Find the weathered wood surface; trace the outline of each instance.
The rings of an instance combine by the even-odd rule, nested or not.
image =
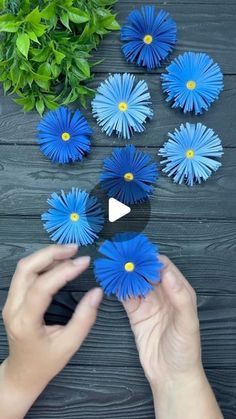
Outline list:
[[[158,244],[161,252],[166,254],[176,263],[199,293],[215,294],[236,294],[236,281],[235,277],[236,267],[235,253],[236,239],[236,227],[234,222],[218,222],[183,220],[158,220],[152,215],[145,231],[152,241]],[[0,235],[1,239],[0,250],[0,289],[7,289],[17,261],[31,252],[50,243],[47,234],[43,229],[41,220],[37,218],[13,217],[1,217],[0,222]],[[92,268],[78,279],[67,285],[67,289],[74,290],[87,290],[96,284],[94,278]],[[93,259],[97,254],[97,243],[96,245],[81,249],[79,254],[90,254]],[[127,230],[127,223],[120,220],[120,231]],[[140,221],[136,220],[131,226],[134,230],[139,227]],[[101,236],[111,237],[108,226]]]
[[[154,419],[154,415],[152,399],[150,389],[143,374],[141,368],[131,368],[121,367],[117,368],[103,367],[90,368],[87,367],[67,366],[59,376],[50,383],[46,391],[38,400],[26,419],[52,419],[56,418],[71,419],[109,419],[113,418],[120,419]],[[236,404],[234,396],[235,392],[235,378],[236,370],[217,369],[213,370],[206,370],[207,375],[214,388],[216,396],[220,403],[226,419],[235,419],[235,414]]]
[[[235,137],[236,127],[236,118],[232,118],[232,110],[236,108],[236,76],[224,76],[224,82],[225,88],[221,94],[220,99],[213,104],[209,112],[204,113],[201,117],[189,114],[184,115],[181,110],[173,110],[170,105],[165,100],[165,96],[162,92],[161,84],[159,75],[152,75],[146,73],[142,75],[137,75],[137,80],[145,79],[148,84],[151,96],[154,115],[153,119],[147,122],[145,132],[141,134],[137,134],[133,136],[132,140],[137,146],[148,147],[152,146],[160,148],[166,140],[169,132],[173,131],[183,123],[189,122],[194,123],[200,122],[213,129],[220,137],[224,147],[236,147],[236,141]],[[37,125],[40,119],[38,115],[34,112],[24,114],[18,106],[13,101],[11,96],[1,98],[0,105],[0,144],[32,144],[37,145]],[[91,107],[88,105],[87,109],[82,109],[83,114],[85,115],[94,131],[92,140],[92,144],[97,147],[104,146],[121,146],[124,142],[113,135],[110,137],[106,136],[97,125],[91,111]],[[108,75],[107,71],[101,75],[97,74],[90,86],[95,89]],[[78,106],[73,103],[72,108]]]
[[[101,365],[117,367],[123,366],[130,367],[137,367],[140,365],[136,348],[133,337],[126,314],[121,304],[113,298],[104,298],[103,302],[100,308],[97,321],[86,341],[79,352],[72,358],[71,364],[97,366]],[[236,304],[236,300],[235,296],[216,296],[198,295],[198,307],[201,326],[202,346],[202,352],[204,365],[208,368],[236,368],[236,360],[235,356],[236,346],[236,320],[235,316]],[[60,291],[55,298],[53,303],[50,307],[46,316],[46,320],[48,324],[65,324],[70,318],[74,310],[77,303],[84,294],[80,292],[76,292]],[[5,333],[2,325],[0,328],[0,360],[4,359],[7,354],[7,342]],[[6,291],[0,291],[0,305],[2,308],[7,295]],[[229,329],[231,332],[229,337]]]
[[[235,139],[236,125],[235,111],[236,105],[236,0],[180,0],[161,1],[156,5],[169,11],[178,24],[178,44],[170,59],[187,50],[207,52],[220,65],[224,74],[225,89],[209,111],[201,116],[184,115],[178,110],[174,111],[165,101],[160,82],[160,75],[166,65],[151,74],[133,65],[127,65],[122,54],[119,33],[115,33],[105,39],[95,54],[96,59],[104,58],[104,62],[94,68],[96,74],[90,86],[95,88],[111,72],[134,72],[138,79],[145,79],[149,85],[154,113],[153,121],[148,121],[144,133],[133,137],[132,142],[152,155],[153,159],[159,161],[156,153],[171,131],[184,122],[201,122],[215,130],[221,138],[225,151],[222,168],[204,184],[191,188],[175,185],[166,176],[160,175],[151,204],[151,216],[145,231],[152,241],[159,244],[161,252],[170,256],[184,273],[197,292],[204,366],[223,410],[225,419],[235,419],[236,415],[236,261],[235,254],[236,232],[236,178]],[[103,158],[110,154],[113,146],[121,146],[125,143],[113,136],[107,137],[96,124],[89,107],[83,111],[94,130],[92,154],[82,162],[69,166],[52,165],[37,149],[36,128],[39,118],[35,112],[24,114],[10,97],[3,97],[1,92],[0,110],[0,310],[4,303],[17,260],[37,249],[50,243],[48,236],[43,230],[40,215],[47,207],[46,200],[51,193],[76,186],[92,191],[98,182]],[[137,352],[126,315],[120,303],[113,299],[105,298],[100,308],[97,322],[80,352],[76,354],[63,372],[48,386],[27,417],[33,419],[91,419],[96,417],[100,419],[154,419],[151,393],[139,363]],[[46,318],[49,323],[66,323],[84,292],[96,284],[91,269],[58,293],[48,311]],[[130,1],[120,0],[115,7],[121,24],[131,9],[153,1]],[[147,218],[148,210],[137,208],[134,219],[128,224],[133,230]],[[0,360],[7,356],[7,341],[2,321],[0,319]],[[81,254],[89,254],[94,258],[97,253],[97,244],[81,250]],[[113,230],[107,224],[100,240],[111,236]],[[126,229],[126,223],[121,220],[119,226],[121,231]]]
[[[236,66],[236,36],[235,25],[236,3],[230,4],[226,2],[222,2],[216,6],[203,2],[200,4],[189,3],[183,4],[182,3],[170,4],[167,1],[165,5],[160,5],[156,4],[159,9],[162,8],[169,12],[178,25],[177,45],[174,51],[162,67],[153,72],[162,72],[165,65],[169,63],[171,59],[186,51],[204,52],[210,55],[221,66],[222,70],[225,74],[235,74]],[[127,65],[121,49],[120,34],[117,32],[106,38],[95,55],[95,59],[103,58],[105,60],[100,65],[95,67],[95,72],[107,71],[107,68],[111,72],[127,71],[135,73],[146,72],[132,64]],[[141,2],[130,1],[118,3],[116,7],[119,21],[123,24],[129,12],[138,6],[141,6]]]
[[[0,156],[0,198],[1,214],[8,215],[39,215],[48,208],[46,201],[53,191],[60,192],[61,189],[69,190],[73,186],[92,191],[99,182],[99,174],[102,168],[103,159],[111,153],[111,148],[94,148],[92,153],[82,162],[62,167],[51,163],[43,157],[38,148],[31,146],[23,147],[2,145]],[[162,174],[156,184],[155,192],[151,200],[152,213],[153,217],[178,217],[186,219],[201,218],[225,219],[230,218],[235,219],[236,209],[235,181],[236,175],[236,163],[234,154],[231,149],[225,149],[225,153],[222,159],[223,166],[205,183],[196,185],[192,188],[184,185],[175,185],[170,178]],[[157,155],[158,148],[149,148],[148,151],[155,161],[161,160]]]

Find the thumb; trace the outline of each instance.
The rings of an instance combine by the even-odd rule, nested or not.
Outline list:
[[[94,288],[86,293],[76,308],[74,313],[71,319],[65,327],[63,332],[63,336],[62,338],[65,343],[67,343],[73,353],[78,350],[81,345],[89,333],[91,328],[95,322],[97,315],[98,308],[101,302],[103,296],[103,292],[101,288]]]
[[[190,291],[186,285],[181,275],[179,275],[177,269],[172,269],[172,265],[170,265],[162,271],[162,285],[165,292],[174,310],[175,323],[179,330],[183,332],[193,332],[197,331],[199,327],[199,323],[198,319],[196,306],[194,302]]]

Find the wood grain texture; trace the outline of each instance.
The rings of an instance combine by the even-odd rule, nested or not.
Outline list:
[[[121,367],[118,369],[102,367],[91,368],[74,366],[67,366],[49,385],[47,389],[40,397],[25,419],[53,419],[57,417],[65,419],[92,419],[96,418],[101,419],[109,419],[113,418],[120,419],[155,419],[151,392],[148,384],[140,368],[129,368]],[[217,369],[205,371],[215,391],[216,396],[221,404],[225,419],[235,419],[236,399],[236,390],[234,377],[236,370],[224,370]]]
[[[8,215],[26,214],[27,216],[34,215],[40,215],[47,207],[46,201],[53,191],[60,192],[61,189],[68,190],[73,186],[92,191],[99,182],[99,174],[102,168],[103,159],[111,154],[111,148],[94,148],[92,153],[82,162],[63,167],[51,164],[47,159],[42,156],[38,148],[31,146],[22,147],[2,145],[0,157],[0,198],[1,214]],[[236,209],[235,179],[236,175],[236,164],[234,155],[231,150],[226,149],[222,161],[223,166],[206,182],[191,188],[184,185],[175,185],[170,178],[162,174],[156,184],[155,192],[151,200],[153,217],[178,217],[186,219],[193,218],[235,219]],[[158,148],[147,149],[154,160],[159,161],[157,154]]]
[[[213,294],[236,294],[236,282],[235,277],[236,265],[235,256],[236,234],[236,223],[228,222],[223,223],[204,221],[197,222],[178,220],[156,220],[153,216],[146,227],[145,232],[154,243],[158,244],[161,252],[168,255],[181,269],[198,293]],[[43,229],[40,219],[20,217],[19,218],[3,217],[0,220],[0,289],[8,289],[17,261],[21,258],[34,251],[50,243],[47,233]],[[91,269],[79,278],[68,285],[66,289],[75,290],[87,290],[96,285],[92,269]],[[97,257],[97,244],[80,249],[80,255],[89,254],[92,258]],[[119,225],[120,231],[139,228],[140,221],[126,223],[120,220]],[[111,236],[109,224],[102,235],[100,241]]]
[[[118,367],[121,366],[139,366],[138,354],[126,314],[121,304],[113,298],[109,298],[105,297],[100,308],[98,317],[96,323],[87,339],[80,350],[72,359],[71,364],[96,366],[101,365]],[[236,349],[236,296],[216,296],[198,295],[198,306],[201,330],[203,363],[206,368],[226,368],[236,367],[235,353]],[[48,324],[66,324],[73,312],[77,303],[84,294],[80,292],[75,292],[61,291],[55,297],[53,302],[48,311],[46,318]],[[0,328],[0,359],[3,360],[7,355],[8,350],[6,337],[2,322]],[[0,304],[2,308],[7,295],[5,291],[0,291]]]
[[[190,122],[195,123],[200,122],[213,129],[220,137],[224,147],[236,147],[235,135],[236,129],[236,119],[232,117],[232,109],[236,109],[236,76],[225,76],[224,81],[224,90],[220,96],[220,100],[216,101],[211,107],[209,111],[200,116],[195,116],[190,114],[184,115],[181,110],[173,110],[169,104],[165,101],[165,96],[162,92],[161,84],[159,75],[144,74],[142,75],[137,75],[137,80],[145,79],[148,84],[151,95],[154,114],[152,121],[147,121],[145,132],[141,134],[137,134],[133,136],[132,141],[138,146],[148,147],[153,146],[157,147],[161,146],[167,138],[169,132],[171,132],[182,123]],[[0,106],[0,144],[33,144],[36,146],[37,125],[40,119],[38,114],[35,112],[24,114],[20,107],[14,103],[11,96],[1,97]],[[82,111],[94,131],[92,140],[92,144],[97,147],[104,146],[121,146],[125,143],[114,135],[109,137],[101,131],[92,115],[90,105],[87,109]],[[101,75],[97,74],[90,86],[95,89],[108,76],[107,72]],[[21,152],[24,157],[27,151],[24,147]],[[81,107],[78,104],[73,104],[71,108]]]
[[[212,56],[215,61],[221,66],[222,70],[225,74],[235,74],[236,68],[236,37],[235,24],[236,4],[219,4],[215,7],[205,2],[201,4],[165,4],[164,9],[169,12],[177,24],[178,32],[177,37],[178,41],[175,50],[161,68],[155,71],[161,73],[168,62],[179,54],[189,50],[199,52],[205,52]],[[95,54],[95,59],[104,59],[103,63],[93,68],[95,72],[107,71],[107,69],[112,72],[127,71],[127,65],[124,57],[121,51],[121,44],[119,32],[116,32],[105,38]],[[118,20],[122,25],[130,11],[137,7],[137,2],[121,2],[116,5],[116,9],[118,13]],[[129,71],[133,73],[142,71],[146,72],[135,65],[131,64],[128,67]]]

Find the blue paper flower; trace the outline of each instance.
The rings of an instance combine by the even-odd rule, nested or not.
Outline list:
[[[111,241],[106,240],[98,250],[105,257],[96,260],[94,264],[94,271],[96,279],[100,284],[107,295],[115,294],[121,301],[131,297],[145,297],[153,288],[149,281],[156,283],[160,281],[160,271],[163,266],[158,257],[158,248],[150,242],[145,235],[133,233],[121,233],[114,236]]]
[[[44,155],[56,163],[66,163],[73,162],[77,160],[82,160],[86,153],[90,152],[90,145],[91,145],[89,137],[92,135],[92,131],[84,117],[78,109],[73,115],[68,108],[61,107],[56,110],[48,112],[41,120],[38,126],[38,141],[40,145],[40,148]]]
[[[151,118],[153,116],[153,112],[149,106],[150,104],[150,95],[148,91],[148,87],[146,82],[142,80],[135,85],[135,78],[133,75],[125,73],[124,75],[116,74],[110,77],[98,87],[98,92],[92,102],[92,106],[93,114],[104,132],[110,136],[114,130],[118,136],[128,140],[134,132],[140,132],[144,131],[144,124],[147,118]]]
[[[143,152],[136,150],[135,145],[128,145],[124,148],[117,148],[113,149],[111,157],[104,160],[103,172],[101,174],[100,178],[102,187],[109,197],[113,197],[126,204],[134,204],[138,202],[142,202],[148,198],[153,192],[153,188],[152,184],[156,182],[158,176],[157,165],[156,163],[151,163],[151,159],[150,156]]]
[[[157,14],[154,6],[145,6],[138,10],[133,10],[129,15],[126,22],[121,31],[121,41],[127,41],[127,43],[121,47],[128,62],[135,62],[140,66],[145,66],[149,70],[160,67],[161,61],[165,59],[172,50],[176,42],[176,35],[177,29],[176,24],[169,14],[162,10]]]
[[[168,73],[161,76],[163,82],[162,84],[164,92],[168,92],[167,101],[173,101],[173,108],[181,107],[185,113],[189,111],[193,111],[197,114],[201,114],[203,110],[207,110],[213,101],[218,98],[219,94],[223,88],[223,75],[218,64],[214,63],[210,57],[204,53],[199,53],[187,52],[179,56],[166,68]]]
[[[182,184],[185,181],[188,185],[192,186],[194,182],[199,183],[203,180],[207,180],[209,176],[221,166],[221,163],[215,160],[216,157],[221,157],[223,154],[223,150],[221,142],[219,138],[212,129],[209,129],[200,123],[196,124],[191,124],[187,123],[186,126],[181,125],[180,130],[176,129],[173,134],[169,134],[170,138],[159,151],[159,154],[166,159],[160,163],[165,165],[163,171],[174,178],[174,182]]]
[[[42,220],[45,221],[44,227],[50,234],[51,239],[61,244],[74,243],[72,244],[85,245],[92,244],[98,237],[98,233],[102,230],[104,222],[104,216],[101,207],[96,198],[89,195],[86,191],[82,191],[76,188],[72,188],[70,192],[66,194],[62,190],[60,195],[54,192],[49,200],[47,201],[51,207],[46,213],[42,214]]]

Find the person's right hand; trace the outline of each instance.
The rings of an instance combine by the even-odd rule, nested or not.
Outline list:
[[[10,291],[3,311],[3,315],[9,342],[9,355],[0,368],[0,417],[5,419],[12,418],[22,418],[33,402],[47,384],[67,363],[72,356],[80,347],[90,330],[96,319],[97,310],[102,298],[103,293],[101,288],[92,289],[85,295],[77,306],[70,320],[66,326],[59,325],[47,326],[44,321],[44,315],[54,296],[62,287],[82,273],[89,265],[90,257],[82,257],[71,259],[78,251],[78,245],[52,245],[37,252],[23,259],[19,262],[11,284]]]
[[[155,405],[158,410],[158,418],[170,419],[174,418],[189,419],[201,418],[208,419],[215,419],[222,418],[213,395],[206,379],[202,365],[199,326],[196,297],[195,291],[174,264],[165,255],[160,258],[164,265],[161,275],[161,282],[155,285],[153,291],[148,294],[146,298],[132,298],[122,302],[127,312],[135,338],[141,363],[146,376],[150,383],[154,396]],[[201,394],[203,391],[207,397],[206,406],[213,406],[212,415],[207,415],[205,409],[201,410],[201,403],[195,393]],[[189,402],[187,409],[193,409],[191,414],[184,409]],[[194,406],[197,401],[198,407],[194,411]]]

